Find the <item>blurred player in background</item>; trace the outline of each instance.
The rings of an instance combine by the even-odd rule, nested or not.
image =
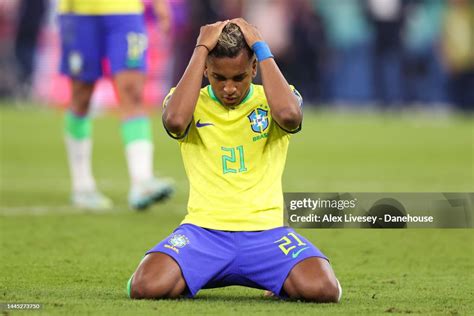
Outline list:
[[[188,213],[181,225],[167,238],[149,251],[128,283],[130,298],[173,298],[181,295],[194,296],[200,289],[238,285],[265,289],[280,297],[320,302],[339,302],[342,291],[327,258],[311,243],[292,229],[283,225],[284,210],[281,178],[285,163],[290,134],[300,132],[302,120],[302,97],[285,79],[274,60],[269,48],[256,28],[241,18],[203,26],[189,64],[177,87],[172,89],[164,103],[163,122],[168,134],[178,140],[190,185]],[[257,63],[262,73],[263,86],[251,84],[257,72]],[[203,73],[211,84],[201,89]]]
[[[460,110],[474,112],[474,14],[474,2],[467,0],[449,0],[447,4],[442,30],[442,42],[443,61],[449,73],[449,92],[451,99],[456,107]]]
[[[31,92],[33,80],[34,66],[34,55],[35,57],[37,43],[41,28],[41,25],[48,9],[48,4],[46,0],[24,0],[20,2],[18,22],[18,27],[15,39],[15,55],[17,63],[18,79],[18,87],[16,93],[17,97],[28,98]]]
[[[72,86],[72,99],[65,120],[66,144],[72,180],[72,201],[75,206],[90,209],[106,209],[112,206],[111,200],[98,191],[91,169],[92,133],[91,119],[89,115],[90,102],[95,83],[103,74],[103,60],[107,59],[119,101],[122,120],[121,130],[126,152],[127,161],[131,184],[128,198],[130,207],[137,209],[143,209],[169,196],[172,192],[172,186],[165,180],[155,178],[153,174],[153,148],[150,121],[145,112],[142,101],[143,88],[145,79],[147,40],[143,18],[143,5],[141,0],[60,0],[59,5],[62,48],[61,72],[70,77]],[[166,0],[154,0],[154,6],[162,31],[167,32],[170,27],[170,12]]]

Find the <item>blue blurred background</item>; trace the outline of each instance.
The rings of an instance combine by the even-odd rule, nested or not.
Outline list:
[[[150,39],[148,80],[145,92],[145,100],[151,107],[159,105],[163,96],[180,78],[192,53],[200,26],[207,23],[241,16],[257,26],[270,46],[281,69],[290,83],[296,86],[304,97],[306,105],[351,108],[389,109],[418,108],[434,111],[450,111],[454,109],[469,112],[474,110],[474,0],[230,0],[169,0],[173,14],[172,34],[162,34],[155,24],[150,1],[144,0],[148,8],[146,14]],[[66,105],[69,97],[67,81],[56,72],[60,54],[56,21],[56,0],[0,0],[0,98],[11,100],[32,100],[51,105]],[[96,106],[113,106],[116,102],[110,83],[105,78],[99,85],[93,100]]]

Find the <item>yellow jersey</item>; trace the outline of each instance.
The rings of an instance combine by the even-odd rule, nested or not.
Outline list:
[[[284,205],[281,179],[285,164],[289,142],[290,132],[284,130],[272,120],[271,111],[262,86],[252,84],[246,97],[238,106],[231,108],[222,105],[215,96],[210,85],[201,89],[192,120],[185,135],[178,140],[186,173],[189,180],[190,188],[188,204],[188,213],[181,224],[189,223],[206,228],[229,231],[259,231],[283,226]],[[174,90],[174,87],[165,99],[164,107]],[[295,94],[299,96],[296,90],[292,87]]]
[[[64,14],[69,13],[81,15],[98,15],[121,14],[139,14],[143,12],[144,6],[141,0],[59,0],[59,4],[58,9],[59,13]]]

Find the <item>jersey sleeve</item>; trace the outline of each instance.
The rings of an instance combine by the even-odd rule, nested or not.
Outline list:
[[[290,87],[292,91],[295,95],[298,101],[299,106],[302,108],[303,106],[303,99],[301,95],[293,85],[290,85]]]
[[[187,127],[185,131],[182,135],[178,135],[169,131],[164,123],[163,118],[162,120],[163,126],[168,135],[172,138],[177,140],[181,140],[185,138],[189,130],[190,126],[190,123]],[[167,95],[164,100],[162,106],[163,111],[167,106],[170,99],[175,89],[174,86]]]

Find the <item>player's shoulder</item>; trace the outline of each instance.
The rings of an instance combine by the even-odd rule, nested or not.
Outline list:
[[[162,107],[165,108],[166,108],[167,105],[173,93],[176,88],[177,87],[172,87],[168,93],[163,100]]]
[[[263,100],[267,100],[266,99],[265,93],[263,85],[257,84],[252,84],[253,86],[253,98],[259,99],[259,101]],[[296,89],[294,85],[290,84],[289,84],[291,91],[295,94],[299,101],[300,105],[302,104],[302,97],[298,90]]]
[[[199,108],[201,104],[202,105],[203,105],[215,102],[220,103],[213,91],[211,85],[208,85],[200,89],[200,92],[198,97],[197,106],[196,108]]]
[[[258,90],[263,92],[264,88],[263,89],[263,85],[259,84],[252,83],[252,84],[257,91],[258,88]],[[289,85],[292,90],[295,89],[296,89],[294,85],[293,84],[289,84]]]
[[[206,86],[200,89],[199,99],[200,98],[210,98],[212,94],[211,90],[210,85],[206,85]]]
[[[265,97],[265,94],[263,85],[257,84],[252,84],[253,92],[253,97],[258,98]]]
[[[248,101],[252,103],[267,103],[267,100],[263,86],[259,84],[254,84],[252,83],[250,87],[249,95],[247,98]]]
[[[206,87],[200,89],[200,92],[198,98],[198,103],[200,103],[200,101],[208,102],[212,100],[212,93],[210,90],[210,86],[206,86]],[[167,104],[174,92],[176,88],[177,87],[172,87],[168,93],[165,97],[163,103],[163,107],[166,107]]]

